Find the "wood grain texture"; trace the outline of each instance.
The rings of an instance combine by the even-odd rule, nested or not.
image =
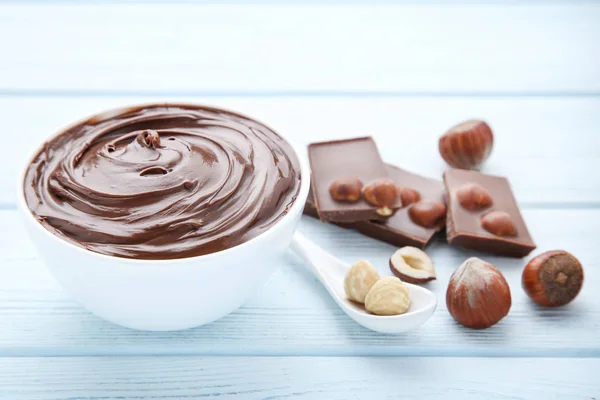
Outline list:
[[[14,207],[17,171],[23,166],[28,153],[40,145],[45,138],[71,123],[98,112],[118,106],[156,101],[180,101],[205,103],[234,109],[266,122],[297,145],[302,153],[307,143],[316,141],[367,135],[374,135],[384,159],[391,163],[428,176],[440,178],[446,166],[438,152],[438,138],[451,126],[463,120],[475,117],[487,120],[496,134],[494,150],[483,171],[508,177],[518,200],[524,207],[587,207],[600,205],[600,159],[597,151],[600,145],[597,128],[600,124],[600,98],[476,98],[460,97],[438,98],[329,98],[193,97],[85,97],[77,98],[49,97],[0,97],[0,108],[3,112],[3,131],[8,135],[11,147],[0,160],[0,207]]]
[[[418,330],[400,335],[380,335],[362,328],[340,311],[326,292],[291,254],[287,256],[264,289],[235,313],[207,326],[176,333],[145,333],[121,328],[96,318],[71,301],[47,273],[19,223],[16,211],[0,211],[1,224],[11,228],[0,230],[0,356],[118,355],[247,355],[412,356],[491,356],[600,357],[600,305],[596,288],[600,286],[600,264],[596,255],[600,243],[597,233],[600,228],[600,210],[526,210],[524,216],[540,251],[563,247],[579,257],[587,273],[584,288],[575,302],[563,308],[545,309],[534,306],[520,287],[521,270],[527,261],[493,257],[452,248],[438,239],[428,250],[436,264],[439,279],[427,285],[438,295],[439,305],[432,319]],[[445,292],[449,276],[461,262],[471,255],[477,255],[495,264],[504,272],[511,287],[513,305],[509,316],[498,325],[484,331],[473,331],[457,325],[446,311]],[[300,228],[303,233],[332,253],[349,262],[362,258],[370,259],[383,275],[390,275],[387,265],[394,248],[346,230],[305,217]]]
[[[600,391],[595,372],[600,366],[600,359],[521,359],[501,358],[483,359],[461,358],[409,358],[247,357],[178,357],[104,358],[0,358],[0,398],[14,400],[108,400],[209,398],[242,399],[373,399],[531,399],[595,399]]]
[[[505,5],[497,4],[478,5],[452,4],[433,7],[420,5],[335,6],[211,5],[175,4],[167,8],[159,4],[99,5],[40,4],[24,5],[2,4],[0,8],[0,37],[20,39],[0,41],[0,54],[4,55],[0,68],[0,89],[5,91],[110,92],[312,92],[489,93],[598,93],[600,89],[600,42],[589,39],[600,37],[600,4]]]

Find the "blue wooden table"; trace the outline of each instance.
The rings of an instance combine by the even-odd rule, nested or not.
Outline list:
[[[256,399],[535,398],[600,399],[600,114],[600,5],[594,2],[536,1],[445,2],[432,0],[422,4],[406,1],[391,6],[381,2],[371,7],[359,5],[227,5],[153,2],[139,4],[0,1],[0,231],[0,399],[175,399],[205,397]],[[440,177],[445,167],[437,152],[437,137],[453,124],[471,117],[486,119],[496,132],[496,146],[483,171],[509,177],[539,251],[564,247],[579,257],[587,273],[583,290],[576,302],[559,310],[535,307],[520,288],[520,274],[527,260],[506,259],[451,248],[439,240],[430,247],[439,278],[428,286],[438,295],[439,305],[432,319],[416,331],[400,335],[382,335],[367,331],[345,316],[294,256],[289,253],[267,285],[236,313],[207,326],[176,333],[144,333],[121,328],[94,317],[69,298],[48,274],[21,226],[15,207],[16,175],[28,152],[54,131],[79,118],[114,106],[153,101],[201,102],[238,110],[264,121],[301,146],[312,141],[373,134],[386,161],[432,177]],[[513,306],[506,320],[485,331],[470,331],[456,324],[447,312],[444,297],[449,275],[469,255],[478,255],[500,267],[512,288]],[[385,276],[393,247],[306,217],[299,230],[347,262],[369,258]]]

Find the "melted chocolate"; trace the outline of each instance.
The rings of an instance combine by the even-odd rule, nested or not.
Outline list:
[[[69,129],[46,143],[30,164],[26,173],[24,188],[26,201],[34,216],[50,231],[80,246],[99,253],[128,258],[151,259],[169,259],[196,256],[220,251],[245,242],[265,231],[285,214],[296,198],[300,184],[299,162],[291,146],[274,132],[260,123],[239,115],[216,109],[183,105],[154,105],[128,109],[117,115],[94,117]]]

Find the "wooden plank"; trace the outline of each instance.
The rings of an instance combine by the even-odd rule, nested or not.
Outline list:
[[[266,286],[241,309],[229,316],[205,327],[174,333],[146,333],[121,328],[96,318],[71,301],[47,273],[19,223],[16,211],[0,211],[0,324],[0,356],[131,355],[246,355],[415,356],[495,356],[600,357],[600,303],[597,289],[600,285],[600,263],[596,254],[599,246],[600,210],[526,210],[524,216],[541,251],[563,247],[578,256],[585,268],[586,280],[582,293],[574,303],[563,308],[545,309],[533,306],[520,287],[520,275],[526,261],[494,257],[451,248],[439,239],[428,251],[436,263],[438,279],[427,286],[438,295],[439,306],[431,320],[418,330],[400,335],[380,335],[362,328],[340,311],[317,281],[307,273],[293,255],[288,255]],[[497,265],[504,273],[512,289],[513,305],[509,316],[499,324],[485,331],[472,331],[457,325],[447,312],[444,298],[449,276],[462,261],[471,255],[477,255]],[[348,262],[363,258],[370,259],[383,275],[389,275],[388,260],[394,248],[346,230],[305,217],[300,228],[302,232],[325,248]]]
[[[598,93],[600,89],[600,72],[597,67],[600,55],[600,42],[594,39],[600,36],[600,4],[579,3],[575,5],[559,4],[507,5],[447,4],[434,7],[416,4],[338,7],[334,6],[213,5],[175,4],[167,8],[159,4],[131,4],[106,6],[94,4],[0,5],[0,37],[20,39],[0,41],[0,90],[11,91],[173,92],[337,92],[468,93]]]
[[[305,151],[304,147],[308,142],[370,134],[376,138],[383,156],[389,162],[432,177],[440,177],[446,166],[438,153],[437,138],[450,126],[462,120],[474,117],[487,119],[497,135],[494,151],[484,170],[489,173],[508,176],[518,199],[524,207],[584,207],[600,205],[600,159],[597,154],[600,144],[597,128],[600,124],[600,98],[475,98],[459,97],[437,98],[365,98],[355,97],[345,98],[185,97],[85,97],[81,98],[45,97],[0,97],[6,145],[10,145],[10,151],[5,151],[0,161],[0,206],[14,207],[17,171],[23,166],[27,154],[58,129],[91,114],[121,105],[159,101],[182,101],[212,104],[241,111],[267,122]]]
[[[13,400],[104,399],[181,399],[185,398],[280,399],[288,398],[309,399],[490,399],[595,399],[600,391],[596,372],[600,365],[599,359],[423,358],[406,358],[250,357],[168,357],[102,358],[0,358],[0,396]]]

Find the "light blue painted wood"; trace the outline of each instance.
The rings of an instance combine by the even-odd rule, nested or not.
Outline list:
[[[600,4],[583,1],[573,6],[560,2],[506,6],[501,0],[481,4],[419,5],[364,7],[233,6],[180,4],[167,8],[160,4],[128,5],[11,4],[0,0],[0,37],[12,39],[0,41],[0,108],[3,122],[0,140],[11,136],[0,163],[0,399],[115,399],[217,397],[223,398],[384,399],[392,398],[499,399],[599,398],[600,388],[595,375],[600,365],[600,265],[598,259],[600,212],[599,104]],[[525,261],[481,256],[502,268],[512,288],[513,306],[508,318],[489,330],[475,332],[456,325],[447,312],[443,299],[448,278],[456,266],[473,253],[452,249],[437,240],[430,250],[438,269],[439,280],[428,285],[441,300],[434,317],[418,331],[396,336],[377,335],[358,326],[338,310],[326,293],[290,254],[263,290],[236,313],[205,327],[178,333],[142,333],[117,327],[92,316],[70,300],[49,275],[20,227],[15,209],[14,182],[18,163],[29,148],[59,127],[91,113],[124,103],[175,100],[206,102],[240,110],[265,121],[301,145],[314,140],[372,134],[379,140],[385,159],[429,176],[439,176],[445,166],[437,155],[437,137],[451,124],[470,117],[487,118],[497,135],[496,148],[484,171],[509,176],[539,249],[566,248],[582,259],[586,272],[585,288],[574,304],[550,311],[532,305],[520,288],[520,273]],[[370,258],[384,275],[393,247],[305,218],[300,229],[330,251],[348,261]],[[355,356],[435,356],[430,358],[376,358]],[[474,356],[526,357],[520,358],[465,358]]]
[[[524,216],[540,249],[565,248],[579,257],[586,270],[586,283],[578,299],[570,306],[554,309],[544,309],[534,306],[520,287],[521,271],[527,260],[507,259],[454,249],[438,241],[428,250],[436,265],[438,279],[427,286],[438,295],[439,305],[431,320],[416,331],[398,335],[380,335],[362,328],[340,311],[320,285],[290,253],[267,285],[239,311],[208,326],[177,333],[144,333],[118,327],[92,316],[69,299],[46,272],[19,224],[15,211],[0,211],[0,222],[12,230],[0,229],[0,356],[81,355],[315,355],[341,356],[356,355],[496,356],[600,357],[600,305],[596,288],[600,286],[600,263],[597,257],[600,210],[526,210]],[[457,266],[468,257],[476,254],[498,266],[504,273],[511,288],[513,305],[509,316],[495,327],[482,331],[473,331],[457,325],[446,310],[445,293],[448,279]],[[346,230],[305,218],[301,225],[301,231],[329,251],[349,262],[364,258],[371,260],[383,275],[390,275],[388,260],[394,248]]]
[[[97,6],[93,5],[0,5],[0,37],[19,39],[0,41],[0,54],[4,55],[0,68],[0,88],[14,90],[151,91],[253,91],[371,91],[419,93],[600,93],[600,42],[594,39],[600,36],[600,4],[574,5],[441,5],[434,7],[414,5],[388,6],[251,6],[175,4],[167,8],[159,4]]]
[[[300,151],[304,153],[307,142],[372,134],[376,139],[383,157],[387,161],[422,174],[439,178],[446,167],[438,152],[438,137],[457,122],[474,117],[486,119],[495,131],[496,137],[493,153],[484,168],[484,172],[508,176],[520,204],[525,207],[586,207],[600,205],[600,173],[588,173],[600,170],[598,127],[600,123],[600,98],[427,98],[303,98],[139,97],[85,97],[81,98],[41,97],[0,98],[0,108],[3,112],[3,131],[11,133],[11,150],[0,158],[0,194],[0,206],[14,207],[17,170],[23,166],[27,153],[60,128],[87,116],[116,106],[166,100],[207,103],[237,110],[264,121],[298,145]]]
[[[599,359],[516,359],[506,358],[486,359],[456,358],[386,358],[272,357],[266,358],[244,357],[176,357],[104,358],[0,358],[0,398],[14,400],[105,400],[162,399],[212,398],[239,399],[316,399],[320,400],[353,399],[359,400],[412,399],[468,400],[479,399],[513,399],[545,400],[552,399],[589,400],[597,398],[600,391],[597,374],[600,363]]]

